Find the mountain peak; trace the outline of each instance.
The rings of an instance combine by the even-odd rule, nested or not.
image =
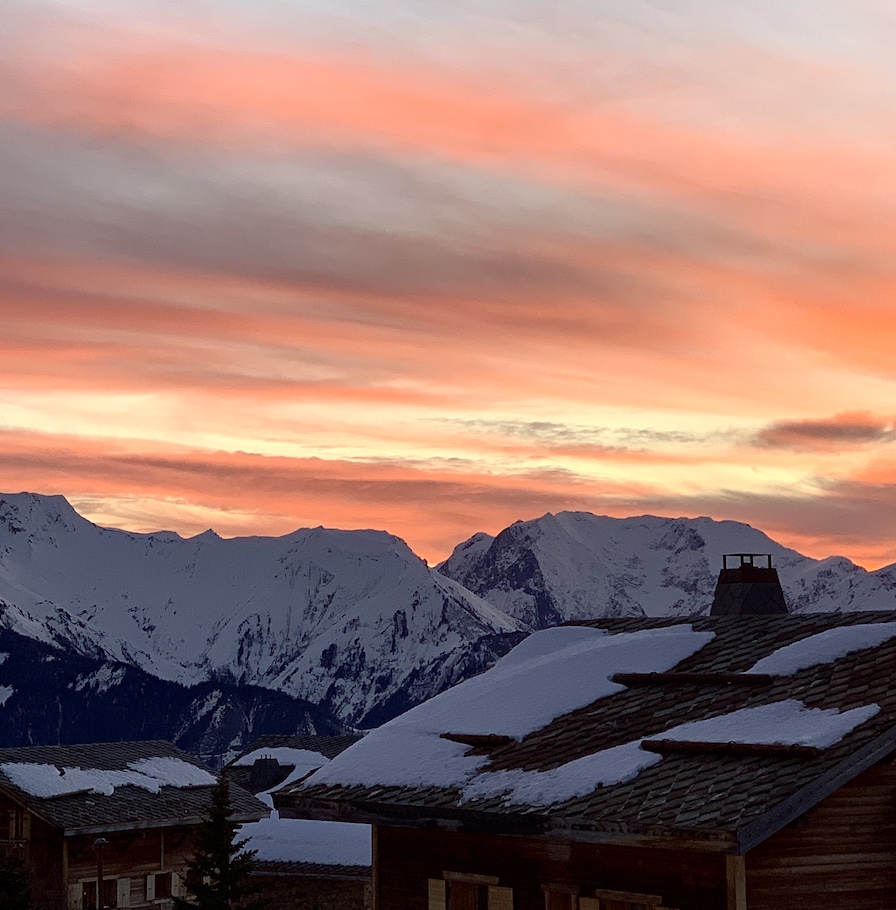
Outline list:
[[[26,524],[30,532],[37,533],[61,529],[67,531],[72,531],[75,527],[91,525],[89,521],[78,514],[66,498],[60,494],[48,495],[25,491],[11,494],[7,493],[0,494],[0,526],[5,524],[10,531],[16,533],[15,528]]]

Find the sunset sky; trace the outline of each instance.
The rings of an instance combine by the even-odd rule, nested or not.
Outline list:
[[[534,0],[0,0],[0,490],[62,493],[91,521],[138,530],[274,535],[307,526],[384,528],[434,563],[470,534],[567,508],[613,515],[702,515],[746,521],[814,557],[840,553],[871,569],[896,560],[896,7],[890,0]]]

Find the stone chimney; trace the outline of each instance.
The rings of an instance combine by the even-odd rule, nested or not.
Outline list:
[[[789,613],[776,569],[772,567],[771,554],[739,554],[723,555],[723,566],[720,571],[710,615],[764,615]]]

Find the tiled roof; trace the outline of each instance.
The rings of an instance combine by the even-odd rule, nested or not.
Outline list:
[[[110,795],[85,791],[44,798],[25,792],[0,771],[0,787],[54,827],[62,830],[66,835],[198,823],[211,807],[211,785],[183,787],[164,786],[156,793],[136,785],[118,785]],[[112,771],[127,770],[130,762],[153,758],[174,758],[206,770],[202,764],[170,743],[163,741],[130,742],[0,748],[0,763],[29,763]],[[267,816],[269,809],[253,796],[238,786],[231,785],[230,794],[234,820],[253,821]]]
[[[311,781],[284,789],[277,804],[307,816],[415,824],[433,820],[498,830],[563,831],[566,836],[606,841],[699,840],[729,851],[749,849],[876,761],[896,750],[896,636],[876,647],[854,652],[837,660],[747,686],[711,674],[739,674],[779,648],[836,626],[896,621],[896,612],[769,616],[642,618],[606,618],[576,624],[618,633],[688,623],[698,631],[714,631],[714,639],[674,668],[673,674],[710,674],[636,684],[559,718],[517,742],[499,738],[470,746],[475,753],[489,755],[489,770],[546,770],[635,739],[658,739],[672,726],[788,699],[798,699],[809,707],[844,710],[877,703],[881,711],[829,748],[804,754],[773,749],[672,751],[627,782],[600,787],[588,795],[547,807],[508,804],[501,796],[460,803],[457,789],[312,785]]]

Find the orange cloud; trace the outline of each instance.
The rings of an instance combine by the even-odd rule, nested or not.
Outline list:
[[[157,530],[164,527],[192,534],[205,528],[185,525],[178,513],[186,502],[218,513],[217,530],[232,533],[284,533],[298,526],[375,527],[403,536],[417,552],[432,559],[444,558],[454,545],[484,523],[496,531],[524,514],[560,508],[576,508],[590,497],[579,479],[563,472],[547,471],[508,476],[388,461],[354,462],[306,458],[278,458],[171,447],[147,447],[145,443],[0,432],[0,469],[7,489],[28,488],[95,503],[109,522],[116,498],[153,502],[152,523],[138,530]],[[629,485],[603,489],[603,496],[637,496],[638,487]],[[232,510],[240,514],[236,528],[227,516]],[[126,514],[124,524],[133,525]]]

